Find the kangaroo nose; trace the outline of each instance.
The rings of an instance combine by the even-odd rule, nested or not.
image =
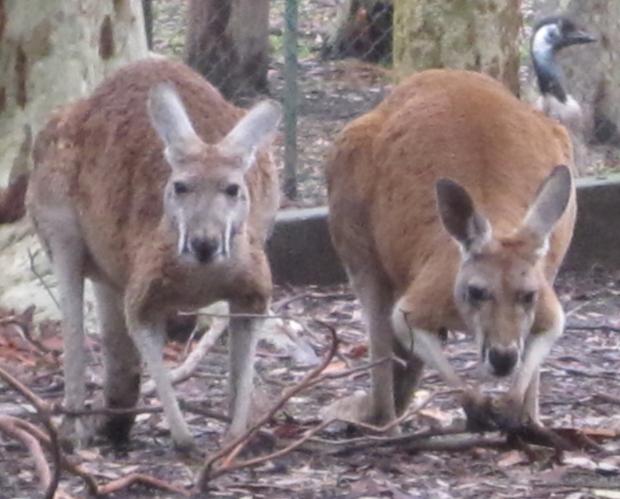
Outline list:
[[[504,348],[492,347],[489,351],[489,361],[493,369],[495,375],[501,377],[506,376],[511,373],[517,362],[518,356],[517,350],[513,348]]]
[[[210,260],[219,249],[219,243],[216,239],[211,239],[193,238],[190,243],[191,249],[194,254],[199,262],[204,263]]]

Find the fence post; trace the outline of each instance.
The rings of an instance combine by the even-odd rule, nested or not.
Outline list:
[[[286,0],[285,13],[284,52],[284,72],[285,82],[284,105],[285,142],[284,163],[284,184],[283,189],[286,196],[290,199],[297,199],[297,122],[298,100],[298,30],[298,0]]]

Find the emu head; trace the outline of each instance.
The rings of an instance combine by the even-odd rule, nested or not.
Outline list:
[[[566,17],[549,17],[539,22],[534,29],[531,41],[531,54],[539,88],[543,96],[551,96],[562,104],[567,104],[570,98],[565,88],[563,72],[555,60],[555,55],[559,50],[572,45],[590,43],[596,41],[596,38],[582,30],[578,29],[575,23]],[[580,108],[576,102],[570,102],[570,106],[577,109],[572,110],[568,109],[569,113],[580,115]],[[544,109],[544,105],[539,104],[539,108]],[[552,115],[558,113],[544,111]]]
[[[240,231],[248,216],[249,210],[249,194],[244,175],[254,164],[257,150],[272,138],[281,117],[280,105],[272,101],[263,101],[249,111],[221,141],[215,144],[206,144],[196,134],[181,100],[173,86],[168,83],[159,83],[150,90],[148,101],[148,110],[152,125],[163,142],[165,158],[172,169],[164,191],[164,214],[178,233],[177,249],[180,256],[188,261],[207,263],[229,258],[233,248],[235,235]]]
[[[541,261],[547,250],[552,230],[567,208],[573,190],[571,174],[566,166],[558,166],[543,182],[523,221],[513,234],[505,238],[494,238],[490,222],[477,211],[473,200],[464,188],[452,180],[440,179],[436,185],[439,214],[445,228],[461,248],[461,260],[454,287],[454,300],[461,316],[469,331],[475,335],[480,349],[481,360],[493,375],[500,376],[509,375],[515,370],[522,356],[525,341],[533,324],[539,296],[547,284]]]
[[[552,52],[556,52],[566,47],[573,45],[591,43],[597,41],[597,38],[583,30],[578,28],[575,22],[566,17],[560,16],[546,18],[540,21],[534,28],[532,39],[532,52],[542,54]]]

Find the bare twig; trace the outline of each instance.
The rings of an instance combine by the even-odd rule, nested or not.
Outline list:
[[[477,448],[497,448],[502,449],[507,447],[506,439],[500,436],[494,435],[480,435],[463,434],[459,435],[448,436],[441,438],[428,438],[411,442],[403,448],[408,452],[461,452]]]
[[[285,391],[281,397],[263,417],[242,435],[232,441],[206,460],[199,474],[198,483],[199,490],[205,491],[208,486],[209,481],[213,472],[219,470],[213,470],[214,465],[219,461],[227,456],[232,452],[238,453],[245,444],[255,435],[257,431],[271,419],[275,413],[279,411],[287,402],[291,398],[308,387],[317,376],[326,369],[334,357],[338,348],[339,343],[336,331],[331,325],[317,320],[317,322],[328,329],[332,338],[332,343],[329,351],[320,364],[304,377],[302,381]],[[220,468],[218,474],[223,474],[222,468]]]
[[[603,393],[600,392],[593,395],[593,398],[596,399],[600,400],[604,402],[613,404],[618,405],[620,405],[620,397],[618,397]]]
[[[416,406],[408,410],[404,411],[402,415],[382,426],[378,426],[358,421],[342,420],[341,421],[358,427],[373,432],[383,434],[388,432],[399,425],[403,422],[429,405],[434,400],[437,395],[449,393],[453,392],[455,390],[445,390],[447,391],[436,392],[432,393]],[[368,367],[372,365],[371,363]]]
[[[199,324],[196,320],[196,324],[192,330],[184,346],[183,351],[183,359],[185,360],[189,356],[193,342],[194,342],[196,336],[201,330],[202,329]]]
[[[173,384],[179,383],[186,380],[194,373],[200,362],[212,348],[227,328],[228,324],[228,319],[217,318],[214,322],[211,327],[202,337],[196,346],[187,357],[183,363],[170,371],[170,377]],[[150,395],[154,393],[156,388],[153,380],[149,380],[143,387],[141,391],[143,395]]]
[[[160,405],[152,406],[140,406],[129,408],[109,408],[103,407],[78,410],[73,410],[67,409],[61,406],[56,406],[52,409],[54,414],[62,414],[74,417],[104,415],[127,415],[150,414],[158,414],[163,412],[163,407]],[[214,411],[197,407],[190,402],[180,399],[179,404],[182,410],[191,413],[214,419],[225,423],[229,423],[231,419],[227,415]]]
[[[38,439],[27,431],[19,427],[16,423],[17,418],[9,416],[0,415],[0,430],[15,439],[23,443],[28,450],[34,461],[36,471],[38,475],[41,486],[44,490],[48,491],[52,482],[52,477],[49,465],[46,459]],[[54,497],[48,493],[45,497]]]
[[[392,446],[405,447],[410,446],[414,442],[420,441],[437,437],[443,437],[468,433],[463,424],[456,424],[447,427],[436,429],[432,429],[395,436],[383,436],[371,435],[343,440],[333,440],[313,439],[313,441],[319,443],[337,447],[334,454],[345,454],[371,448],[386,447]]]
[[[234,460],[238,454],[237,448],[226,458],[221,467],[213,472],[210,478],[214,479],[223,474],[238,470],[244,468],[256,466],[268,461],[274,459],[284,456],[300,447],[318,433],[333,423],[339,421],[351,423],[370,430],[378,432],[387,432],[415,413],[421,410],[429,404],[434,398],[436,394],[432,394],[410,411],[406,411],[398,418],[382,427],[378,427],[364,423],[352,422],[335,418],[331,418],[324,421],[309,430],[300,438],[296,440],[284,448],[269,454],[240,462],[234,463]],[[371,368],[367,364],[366,369]]]
[[[37,349],[39,353],[46,354],[50,353],[59,354],[58,350],[48,348],[35,338],[33,338],[30,330],[35,306],[30,306],[22,313],[18,315],[12,315],[0,319],[0,325],[7,325],[12,326],[17,330],[19,335],[27,342]]]
[[[60,309],[60,305],[56,297],[49,286],[45,281],[43,277],[36,269],[35,260],[35,256],[29,247],[27,251],[31,271],[39,281],[42,285],[58,309]]]
[[[100,496],[116,493],[123,489],[127,488],[134,484],[141,484],[153,488],[180,495],[187,497],[191,496],[191,492],[187,490],[151,476],[139,473],[132,473],[110,482],[105,485],[99,487],[97,493]]]
[[[352,293],[341,292],[343,293],[328,293],[324,294],[307,292],[308,293],[302,293],[284,298],[273,304],[272,308],[277,313],[289,305],[297,301],[307,299],[344,299],[349,300],[354,299],[355,295]]]
[[[389,361],[398,362],[399,360],[394,357],[385,357],[375,361],[365,364],[349,369],[337,371],[329,372],[322,375],[313,380],[310,384],[309,387],[319,384],[329,379],[338,379],[350,376],[358,373],[367,371],[376,366]]]
[[[26,398],[35,408],[40,413],[49,413],[51,406],[45,401],[40,398],[26,386],[2,367],[0,367],[0,378],[4,380],[7,384]]]
[[[91,495],[96,496],[108,495],[136,483],[187,496],[190,494],[187,490],[146,475],[133,473],[102,486],[98,485],[93,477],[81,467],[72,463],[62,454],[58,439],[57,431],[51,422],[50,415],[53,409],[57,412],[64,412],[53,407],[37,396],[27,387],[4,369],[0,368],[0,378],[25,397],[36,409],[47,429],[49,435],[45,434],[29,422],[8,416],[0,416],[0,430],[4,430],[24,443],[28,448],[35,459],[35,463],[42,483],[46,488],[45,499],[52,499],[58,495],[66,497],[66,493],[57,492],[60,475],[60,471],[64,469],[74,475],[78,476],[84,480]],[[50,473],[49,466],[41,449],[41,443],[52,453],[54,468],[54,474]],[[115,409],[101,409],[109,413]],[[71,411],[80,415],[83,411]],[[99,411],[92,409],[91,413]]]
[[[98,486],[93,477],[80,467],[71,463],[61,452],[60,457],[60,463],[63,469],[74,475],[83,479],[91,495],[97,495]],[[48,450],[52,450],[53,446],[49,436],[47,435],[37,427],[25,420],[16,418],[15,424],[37,438],[39,442],[43,444]]]
[[[556,451],[571,450],[575,449],[575,445],[567,439],[553,430],[537,424],[530,423],[522,425],[522,426],[511,431],[507,432],[507,438],[516,437],[521,439],[523,443],[529,443],[554,448]]]
[[[570,330],[575,331],[605,331],[609,332],[620,333],[620,328],[612,326],[606,324],[594,325],[591,326],[589,325],[568,324],[565,326],[565,330],[570,331]]]
[[[207,317],[225,319],[235,318],[246,319],[263,319],[268,320],[281,319],[299,322],[299,319],[285,314],[271,314],[249,313],[226,313],[208,312],[200,311],[194,312],[180,311],[178,315],[197,315]]]
[[[0,376],[6,383],[25,397],[36,408],[37,412],[48,432],[51,446],[50,449],[54,464],[54,471],[45,494],[45,498],[53,499],[59,484],[61,471],[61,461],[62,457],[56,429],[51,421],[50,414],[50,405],[46,402],[38,397],[27,387],[4,369],[0,368]]]
[[[234,457],[239,453],[237,452],[231,454],[233,459],[227,458],[221,467],[213,471],[209,477],[212,480],[224,474],[244,468],[256,466],[268,461],[274,459],[284,456],[300,447],[316,434],[324,429],[331,424],[337,421],[336,419],[330,419],[323,422],[309,430],[299,439],[284,448],[264,456],[260,456],[252,459],[236,463],[233,462]]]

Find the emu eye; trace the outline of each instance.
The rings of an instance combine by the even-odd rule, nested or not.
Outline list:
[[[489,300],[491,297],[487,290],[483,288],[476,286],[470,285],[467,289],[467,296],[469,301],[474,303],[478,303],[480,302]]]
[[[184,182],[178,181],[173,182],[173,186],[175,194],[180,195],[185,194],[190,191],[189,190],[188,186]]]
[[[518,301],[523,305],[526,306],[530,306],[533,304],[535,297],[535,292],[533,291],[526,291],[528,292],[523,292],[519,293],[518,297]]]
[[[240,186],[237,184],[231,184],[226,187],[225,191],[226,195],[232,198],[233,198],[237,197],[240,191]]]

